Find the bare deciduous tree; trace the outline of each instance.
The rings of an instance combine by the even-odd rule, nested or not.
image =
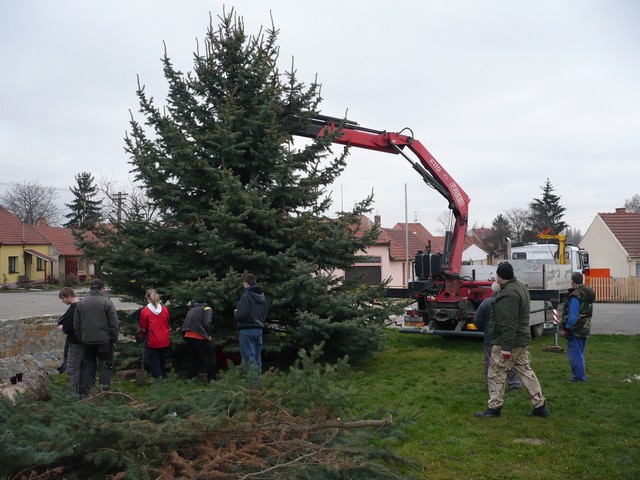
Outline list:
[[[629,199],[625,200],[625,210],[630,213],[640,213],[640,194],[635,194]]]
[[[566,243],[568,244],[578,246],[583,237],[581,230],[576,228],[567,227],[565,231],[566,237]]]
[[[59,195],[54,187],[45,186],[36,181],[25,181],[21,183],[16,183],[14,187],[0,197],[1,204],[15,215],[22,221],[27,224],[36,224],[42,219],[49,225],[58,225],[61,217],[61,211],[58,205]]]
[[[436,232],[441,235],[444,235],[446,231],[451,231],[453,227],[453,223],[454,219],[451,210],[445,210],[440,213],[436,219],[438,226]]]
[[[130,219],[134,216],[140,217],[144,220],[149,221],[155,216],[157,211],[155,205],[151,203],[143,188],[132,183],[125,187],[121,185],[115,180],[102,176],[98,183],[98,188],[104,196],[103,203],[105,216],[111,221],[122,221]]]
[[[504,214],[510,225],[513,234],[515,238],[512,240],[519,242],[523,241],[525,231],[526,231],[528,221],[531,215],[530,211],[527,209],[515,207],[508,210]]]

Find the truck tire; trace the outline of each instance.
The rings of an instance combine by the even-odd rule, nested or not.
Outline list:
[[[531,328],[531,334],[532,338],[536,338],[541,337],[544,333],[544,323],[538,323],[540,324],[533,325],[529,328]]]

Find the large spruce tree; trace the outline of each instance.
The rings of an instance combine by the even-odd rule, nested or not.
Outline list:
[[[218,26],[210,25],[203,46],[194,55],[194,71],[184,74],[176,69],[165,50],[163,64],[169,92],[164,106],[158,106],[140,85],[137,93],[144,122],[132,119],[126,145],[137,181],[142,184],[159,213],[152,221],[134,215],[100,234],[103,245],[86,245],[88,253],[98,262],[110,286],[116,291],[142,300],[145,288],[156,287],[169,302],[173,318],[179,324],[190,300],[207,300],[215,310],[214,331],[218,342],[233,338],[233,309],[242,290],[242,277],[247,271],[255,274],[270,300],[269,333],[265,338],[266,349],[309,347],[324,340],[329,354],[357,356],[373,352],[382,347],[384,310],[373,306],[382,289],[371,290],[336,277],[335,272],[353,265],[355,259],[378,235],[377,229],[361,230],[359,216],[371,210],[372,197],[366,198],[349,211],[330,219],[327,214],[331,201],[325,190],[345,168],[346,152],[336,157],[330,153],[331,137],[301,141],[295,136],[319,110],[319,84],[301,84],[292,70],[281,74],[278,68],[277,30],[273,27],[251,37],[245,34],[243,21],[232,13],[223,13]]]
[[[529,225],[530,229],[525,235],[525,240],[530,241],[537,241],[536,235],[542,231],[551,228],[553,234],[559,234],[568,226],[562,219],[566,210],[560,203],[560,197],[554,194],[554,188],[547,177],[545,184],[541,187],[542,191],[542,196],[538,199],[533,199],[529,206],[531,212],[530,223]]]
[[[87,172],[83,172],[75,175],[76,185],[69,188],[74,196],[74,200],[70,203],[65,205],[70,209],[70,213],[64,216],[69,220],[64,226],[80,230],[94,230],[102,218],[102,200],[96,199],[98,192],[98,188],[91,173]]]

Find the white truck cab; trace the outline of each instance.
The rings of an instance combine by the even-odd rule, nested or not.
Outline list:
[[[558,245],[554,244],[548,244],[530,243],[528,244],[512,245],[510,258],[514,260],[555,260],[556,263],[560,263],[558,257]],[[567,245],[565,248],[565,264],[571,265],[573,271],[583,272],[589,268],[589,257],[588,252],[575,246]]]

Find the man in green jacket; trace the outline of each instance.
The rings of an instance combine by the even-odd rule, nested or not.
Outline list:
[[[496,270],[497,277],[496,282],[501,285],[501,290],[494,300],[490,316],[490,329],[492,340],[492,350],[487,380],[490,399],[486,410],[476,413],[476,417],[499,417],[502,409],[507,375],[510,369],[514,369],[528,393],[534,408],[529,416],[546,417],[551,414],[546,406],[539,382],[530,364],[530,356],[528,348],[531,338],[529,322],[530,304],[530,297],[527,287],[515,278],[512,265],[507,262],[502,262]]]

